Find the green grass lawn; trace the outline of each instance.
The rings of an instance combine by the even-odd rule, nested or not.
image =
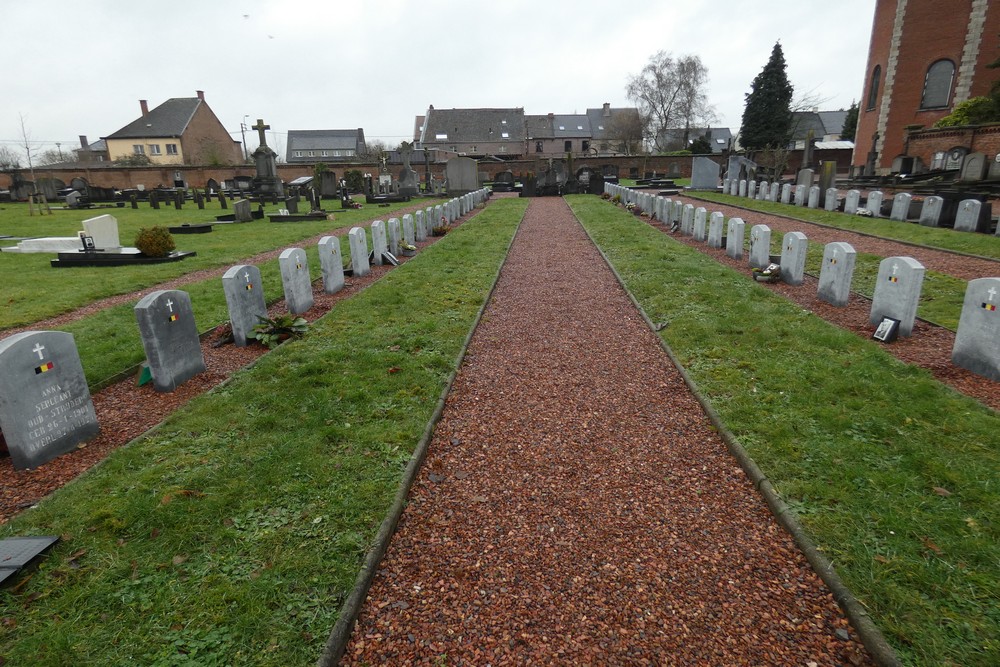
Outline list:
[[[521,198],[493,201],[482,213],[361,293],[340,303],[302,339],[282,346],[220,388],[193,401],[148,436],[116,451],[102,464],[0,529],[0,534],[57,534],[64,538],[20,591],[0,590],[0,662],[11,665],[303,665],[315,662],[398,486],[404,468],[423,431],[528,203]]]
[[[339,202],[324,202],[326,209],[334,213],[335,220],[291,223],[270,223],[265,220],[242,224],[219,224],[208,234],[173,235],[178,250],[196,251],[197,255],[178,262],[148,266],[52,268],[48,262],[56,255],[0,253],[0,275],[4,283],[0,302],[0,329],[24,325],[77,308],[100,298],[139,290],[200,269],[226,267],[257,253],[293,245],[298,241],[345,227],[367,226],[371,220],[400,216],[395,212],[414,204],[395,204],[387,208],[368,206],[358,210],[339,210]],[[0,235],[24,237],[51,236],[73,236],[82,229],[82,220],[106,213],[116,216],[122,245],[131,245],[139,228],[155,226],[174,226],[186,223],[213,222],[222,211],[217,202],[202,210],[188,202],[180,212],[171,207],[155,210],[142,203],[138,210],[125,208],[54,211],[53,215],[29,216],[26,204],[0,204]],[[278,206],[268,205],[265,213],[276,213]],[[0,239],[0,245],[15,245],[16,241]],[[421,200],[432,206],[442,200]]]
[[[569,197],[584,225],[611,260],[652,321],[665,325],[661,333],[732,431],[769,478],[908,665],[1000,665],[1000,492],[1000,415],[934,380],[928,371],[901,363],[876,343],[838,329],[753,282],[746,273],[736,273],[596,197]]]

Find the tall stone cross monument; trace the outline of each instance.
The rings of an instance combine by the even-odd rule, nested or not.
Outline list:
[[[277,155],[266,143],[265,130],[270,129],[270,125],[265,125],[262,119],[257,119],[257,124],[251,127],[259,132],[259,147],[253,152],[256,168],[256,175],[253,182],[255,192],[262,195],[278,198],[284,198],[283,184],[277,173],[276,159]]]

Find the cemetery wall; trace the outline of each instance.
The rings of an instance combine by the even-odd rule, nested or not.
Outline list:
[[[935,152],[947,152],[954,147],[966,147],[971,152],[980,152],[992,159],[996,154],[1000,153],[1000,124],[981,126],[970,126],[910,131],[907,146],[907,155],[921,158],[925,166],[931,165]]]

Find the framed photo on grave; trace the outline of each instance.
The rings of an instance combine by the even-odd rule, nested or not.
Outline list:
[[[883,317],[876,329],[872,337],[874,339],[886,343],[891,343],[897,339],[899,330],[900,320],[889,317]]]
[[[84,251],[92,251],[96,249],[95,241],[93,237],[88,235],[82,235],[80,236]]]

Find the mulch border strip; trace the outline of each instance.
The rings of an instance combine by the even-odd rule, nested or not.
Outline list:
[[[667,343],[659,334],[654,323],[650,319],[600,246],[595,241],[574,211],[574,216],[598,251],[622,288],[647,324],[718,432],[729,450],[763,498],[777,521],[786,529],[805,556],[810,565],[830,590],[835,600],[847,616],[862,642],[873,658],[882,667],[902,667],[902,663],[859,601],[854,596],[837,574],[831,562],[821,553],[763,472],[733,434],[726,426],[708,399],[702,393]]]
[[[432,415],[407,465],[393,501],[358,574],[353,588],[341,608],[338,619],[329,636],[324,651],[317,661],[317,667],[333,667],[339,663],[345,652],[356,622],[378,569],[379,565],[387,550],[406,505],[410,490],[425,458],[436,427],[442,416],[446,401],[463,362],[472,339],[487,308],[491,301],[511,248],[523,221],[523,215],[507,247],[503,261],[497,269],[490,288],[461,347],[453,369],[440,395]]]

